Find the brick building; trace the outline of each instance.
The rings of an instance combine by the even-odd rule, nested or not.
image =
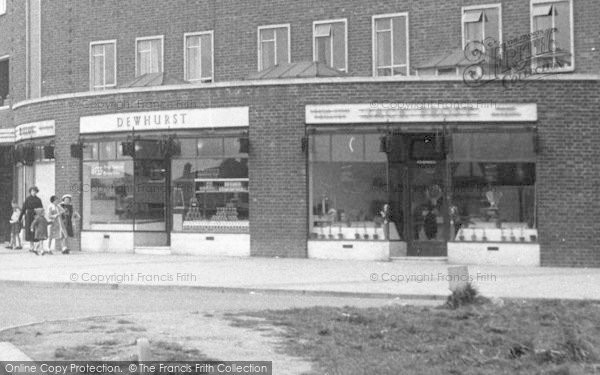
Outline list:
[[[1,230],[6,234],[11,199],[24,200],[29,186],[38,185],[45,206],[51,195],[71,194],[82,219],[76,240],[81,251],[104,251],[387,260],[406,257],[441,257],[457,263],[600,267],[600,196],[600,130],[597,119],[600,114],[600,3],[593,0],[500,0],[491,2],[462,0],[436,1],[327,1],[139,0],[0,0],[0,78]]]

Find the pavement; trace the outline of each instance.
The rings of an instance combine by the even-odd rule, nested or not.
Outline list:
[[[224,291],[250,293],[275,293],[367,298],[396,298],[421,300],[426,299],[438,300],[445,299],[449,293],[449,264],[420,261],[373,262],[275,258],[239,258],[184,256],[162,256],[127,254],[93,253],[75,253],[71,255],[36,256],[24,251],[1,251],[0,256],[0,296],[3,286],[40,285],[69,288],[137,289],[141,288],[164,289],[200,289],[210,291]],[[586,269],[485,266],[468,266],[469,278],[484,296],[491,297],[525,299],[577,299],[600,300],[600,268]]]

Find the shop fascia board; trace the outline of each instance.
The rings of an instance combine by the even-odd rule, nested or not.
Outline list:
[[[231,81],[211,83],[204,83],[196,85],[184,84],[178,85],[117,89],[112,89],[100,91],[92,91],[53,95],[40,98],[24,100],[12,105],[13,110],[30,105],[62,100],[92,98],[98,98],[113,95],[131,94],[157,92],[202,90],[207,89],[256,87],[273,86],[286,86],[320,84],[345,84],[368,83],[413,82],[463,82],[463,77],[416,76],[399,77],[338,77],[293,79],[281,79],[258,81]],[[523,81],[600,81],[600,74],[568,74],[562,75],[558,74],[554,76],[535,77],[525,77]]]

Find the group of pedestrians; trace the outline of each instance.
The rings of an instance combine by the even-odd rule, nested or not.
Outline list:
[[[29,251],[38,255],[53,254],[53,250],[57,251],[60,243],[61,253],[69,254],[69,239],[74,237],[73,222],[79,220],[80,216],[73,208],[71,195],[67,194],[63,195],[60,201],[57,196],[51,196],[47,214],[38,195],[39,190],[36,186],[29,188],[29,195],[25,200],[21,209],[16,201],[12,201],[13,211],[10,221],[11,227],[11,242],[8,247],[14,250],[22,249],[21,232],[24,232],[24,238],[29,244]]]

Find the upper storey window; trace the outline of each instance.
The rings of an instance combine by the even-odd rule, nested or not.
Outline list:
[[[347,72],[347,22],[345,18],[340,20],[319,21],[313,23],[313,48],[314,60],[325,64],[338,70]]]
[[[490,5],[463,7],[462,19],[463,39],[463,48],[472,42],[484,42],[487,38],[499,44],[502,43],[501,34],[502,34],[501,25],[501,4],[492,4]]]
[[[531,22],[532,32],[532,50],[534,56],[533,63],[534,72],[561,71],[571,71],[574,67],[574,60],[573,53],[574,49],[573,40],[573,12],[571,0],[547,0],[543,1],[539,0],[532,0],[531,6],[532,18]]]
[[[402,13],[400,14],[373,16],[373,56],[374,76],[384,76],[409,75],[409,56],[408,29],[408,13]]]
[[[259,71],[261,71],[275,65],[290,62],[290,25],[272,25],[270,26],[263,26],[258,28],[258,65]]]
[[[155,37],[136,38],[136,76],[152,73],[159,73],[163,72],[163,43],[164,41],[163,36],[153,36]]]
[[[110,41],[92,42],[90,45],[90,88],[93,90],[99,90],[117,86],[116,85],[116,43],[115,39]]]
[[[212,82],[214,78],[213,73],[214,69],[213,48],[213,34],[212,30],[207,32],[185,34],[184,38],[185,40],[185,80],[193,82]]]

